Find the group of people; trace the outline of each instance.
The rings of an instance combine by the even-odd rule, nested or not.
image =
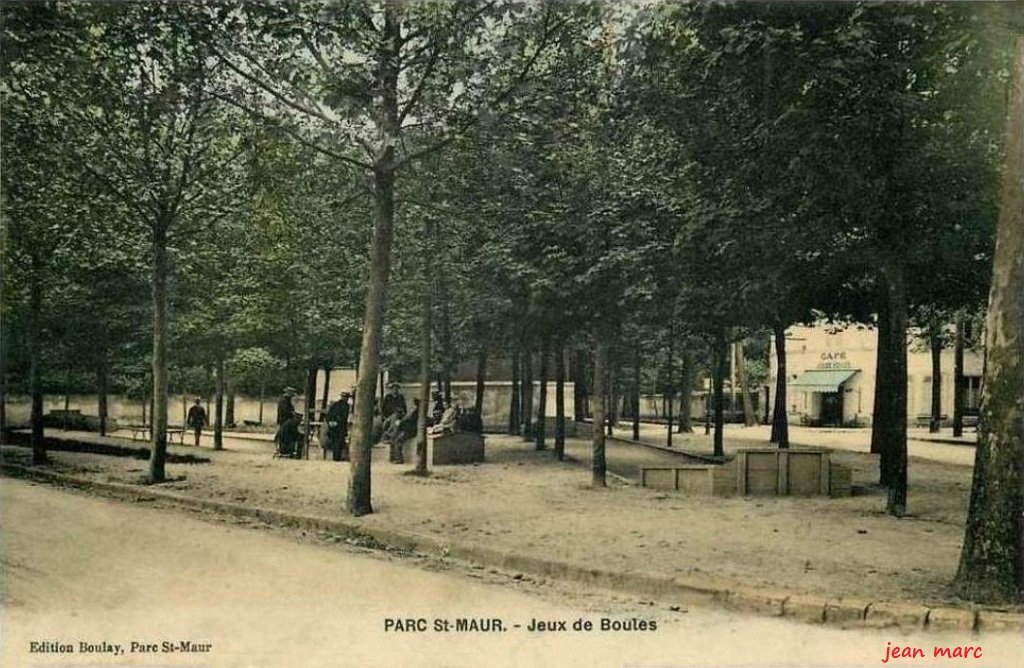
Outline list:
[[[278,430],[275,439],[278,455],[285,457],[301,457],[301,448],[297,447],[301,437],[300,428],[301,416],[295,408],[292,399],[296,392],[294,388],[286,387],[278,404],[277,415]],[[325,416],[327,425],[326,442],[323,452],[325,460],[329,450],[334,461],[345,461],[349,459],[347,442],[350,407],[349,401],[351,393],[342,391],[338,400],[331,404]]]
[[[275,442],[277,455],[283,457],[297,457],[301,455],[300,441],[301,435],[300,426],[302,417],[295,407],[292,398],[298,393],[294,387],[285,387],[277,406]],[[349,400],[352,395],[348,392],[342,392],[339,399],[330,406],[326,414],[328,447],[324,449],[324,458],[330,449],[334,461],[344,461],[348,459],[347,439],[350,408]],[[195,446],[199,447],[202,430],[209,424],[208,413],[201,403],[201,397],[196,397],[186,416],[186,425],[193,431]]]
[[[389,451],[389,461],[393,463],[404,463],[403,443],[416,434],[420,404],[419,399],[413,399],[413,406],[411,411],[398,383],[391,382],[380,406],[380,421],[375,432],[379,435],[378,442],[388,443]],[[463,410],[450,400],[445,400],[441,392],[434,392],[432,396],[432,410],[427,420],[429,433],[437,435],[459,431],[483,431],[480,417],[472,408]],[[339,399],[331,404],[325,416],[326,426],[326,446],[323,451],[325,459],[329,450],[334,461],[347,461],[349,457],[348,440],[352,393],[346,391],[341,393]],[[275,439],[278,455],[288,457],[300,456],[300,450],[297,446],[300,436],[299,426],[301,417],[294,407],[291,399],[296,393],[295,388],[287,387],[278,405],[277,419],[278,429]]]

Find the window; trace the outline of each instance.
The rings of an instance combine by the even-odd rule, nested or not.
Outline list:
[[[964,376],[964,403],[965,411],[975,413],[980,409],[982,378],[981,376]]]

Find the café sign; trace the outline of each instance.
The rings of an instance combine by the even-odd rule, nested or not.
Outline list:
[[[851,368],[851,363],[847,358],[846,351],[827,351],[821,353],[819,362],[815,367],[819,369],[847,369]]]

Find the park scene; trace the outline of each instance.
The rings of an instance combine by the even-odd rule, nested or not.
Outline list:
[[[388,0],[47,2],[9,1],[0,6],[0,249],[0,519],[4,665],[420,665],[889,665],[1017,665],[1024,649],[1024,14],[1023,3],[701,2],[578,0]]]

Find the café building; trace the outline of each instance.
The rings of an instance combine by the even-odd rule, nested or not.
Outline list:
[[[787,412],[790,423],[817,426],[866,426],[871,424],[876,377],[877,331],[871,327],[853,324],[842,326],[820,324],[812,326],[793,326],[786,331],[787,381]],[[927,426],[931,409],[932,375],[931,353],[927,341],[912,331],[908,333],[908,426]],[[965,416],[976,416],[979,407],[983,358],[982,351],[968,348],[964,352]],[[941,352],[941,413],[945,424],[951,423],[953,414],[954,350],[951,346]],[[774,390],[778,368],[774,342],[770,353],[771,386]]]

